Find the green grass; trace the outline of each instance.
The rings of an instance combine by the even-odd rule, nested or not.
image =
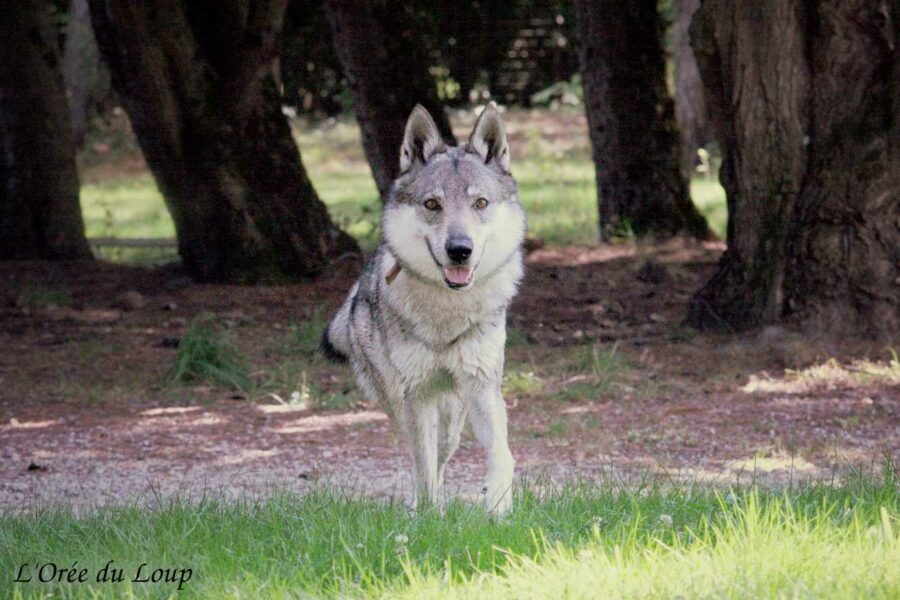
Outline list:
[[[444,516],[431,512],[415,515],[400,504],[344,495],[321,488],[303,496],[277,491],[260,500],[229,502],[212,498],[160,501],[149,507],[95,508],[77,515],[63,507],[40,507],[0,516],[0,595],[17,598],[37,598],[49,593],[72,598],[120,597],[285,598],[307,597],[426,598],[820,598],[897,598],[900,591],[900,499],[895,476],[888,469],[882,477],[855,476],[842,486],[813,484],[784,491],[749,488],[727,490],[659,482],[625,485],[611,480],[600,483],[580,482],[559,489],[548,485],[518,487],[514,512],[507,518],[492,520],[478,507],[458,501],[449,505]],[[88,581],[80,584],[12,583],[22,563],[51,562],[67,568],[77,561],[77,569],[87,569]],[[142,562],[150,568],[191,569],[190,578],[178,593],[176,583],[140,583],[131,581]],[[96,583],[96,573],[110,560],[125,573],[122,583]]]
[[[144,174],[129,178],[110,179],[81,185],[81,203],[86,232],[88,238],[175,238],[175,228],[162,196],[150,174]],[[102,248],[100,257],[115,262],[145,265],[153,265],[174,261],[177,257],[176,249],[130,248]]]
[[[543,390],[543,382],[540,378],[536,376],[530,365],[513,365],[505,371],[502,389],[504,396],[521,398],[526,397],[530,397],[538,395]]]
[[[725,191],[717,180],[698,176],[693,178],[690,184],[690,192],[693,201],[707,221],[711,229],[720,239],[725,240],[727,232],[727,209]]]
[[[81,189],[81,203],[88,237],[148,237],[171,238],[175,236],[174,225],[163,200],[151,175],[144,174],[132,178],[114,179],[93,183],[84,184]]]
[[[207,314],[194,319],[180,340],[173,365],[167,374],[168,379],[175,383],[209,383],[241,391],[248,391],[253,385],[246,359],[232,344],[227,333],[216,322],[214,318]]]
[[[592,244],[597,241],[597,216],[594,168],[585,140],[564,150],[542,141],[540,129],[535,125],[526,131],[527,142],[523,155],[515,157],[512,170],[519,184],[520,196],[528,216],[530,236],[544,239],[549,245]],[[360,144],[358,127],[348,118],[319,124],[296,126],[295,133],[307,171],[319,195],[328,207],[333,219],[358,240],[364,249],[371,250],[377,243],[379,236],[380,201]],[[81,203],[88,237],[175,237],[174,228],[162,198],[151,176],[144,174],[135,177],[109,180],[82,185]],[[723,190],[717,182],[696,176],[691,185],[692,197],[716,233],[724,239],[727,215]],[[158,262],[161,253],[151,250],[132,250],[125,254],[111,255],[106,258],[126,262]],[[553,118],[535,112],[535,121]]]
[[[67,291],[47,288],[39,286],[26,287],[16,298],[16,303],[19,307],[33,309],[41,309],[49,307],[47,306],[66,307],[72,305],[72,295]]]
[[[200,385],[205,393],[214,395],[229,392],[232,399],[244,398],[251,401],[276,402],[326,410],[354,408],[362,402],[362,397],[352,382],[352,376],[348,369],[332,369],[318,351],[319,340],[326,323],[326,312],[317,310],[308,319],[292,323],[283,333],[266,340],[261,346],[233,340],[227,329],[214,316],[205,314],[193,320],[179,341],[178,348],[163,381],[168,395],[180,401],[195,402],[183,392],[195,391]]]
[[[289,326],[280,351],[285,354],[292,355],[297,354],[312,357],[317,356],[323,333],[328,324],[329,313],[324,307],[320,307],[308,319],[297,322],[291,322]]]
[[[634,377],[636,368],[627,361],[618,350],[617,345],[608,346],[597,344],[576,346],[564,350],[560,353],[558,369],[576,379],[573,382],[570,378],[559,394],[562,399],[573,403],[588,399],[592,400],[604,395],[608,396],[621,391],[627,386],[627,382]]]

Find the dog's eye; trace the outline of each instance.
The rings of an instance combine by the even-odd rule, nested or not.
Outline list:
[[[489,202],[486,198],[482,197],[480,197],[474,202],[474,207],[479,210],[483,210],[484,209],[488,206]]]
[[[425,208],[432,211],[436,211],[441,210],[441,206],[437,199],[433,198],[429,198],[423,204]]]

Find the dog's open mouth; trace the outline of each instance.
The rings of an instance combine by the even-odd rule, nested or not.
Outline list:
[[[445,266],[442,268],[445,281],[448,286],[454,289],[464,288],[470,284],[473,278],[474,270],[471,266]]]

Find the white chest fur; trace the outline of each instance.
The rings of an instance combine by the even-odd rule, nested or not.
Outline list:
[[[505,341],[505,310],[514,295],[523,270],[520,257],[516,255],[497,271],[475,280],[470,289],[456,290],[431,282],[424,282],[403,271],[388,285],[383,288],[383,299],[411,330],[401,343],[393,345],[390,350],[391,359],[408,385],[414,387],[421,385],[433,377],[435,372],[444,368],[452,374],[485,379],[497,377],[501,368]],[[394,268],[393,258],[386,253],[379,267],[384,277]]]

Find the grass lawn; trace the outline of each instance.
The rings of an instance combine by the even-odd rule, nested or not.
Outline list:
[[[519,137],[513,168],[529,221],[529,236],[543,238],[549,245],[594,244],[597,238],[597,214],[593,164],[585,133],[579,129],[566,129],[561,141],[551,141],[542,128],[543,121],[555,122],[553,114],[537,112],[533,118],[526,113],[513,116],[510,123],[511,135]],[[295,131],[305,165],[319,195],[327,205],[335,221],[360,241],[364,248],[372,249],[378,241],[380,206],[375,186],[359,142],[359,129],[352,120],[344,119],[311,125],[296,125]],[[121,178],[91,178],[82,188],[81,203],[89,237],[174,237],[174,227],[152,177],[147,173]],[[697,176],[691,183],[691,196],[718,236],[724,239],[727,215],[723,189],[716,181]],[[141,262],[154,258],[152,253],[144,252],[125,256],[106,256],[111,259]]]
[[[239,598],[274,597],[504,598],[812,598],[900,598],[900,498],[895,477],[886,468],[883,476],[857,476],[841,486],[811,485],[780,491],[748,488],[727,490],[667,483],[624,486],[615,482],[573,484],[561,489],[522,486],[517,490],[516,507],[510,517],[492,521],[481,509],[460,501],[450,503],[445,514],[411,515],[401,504],[344,496],[323,488],[304,496],[274,492],[264,499],[234,503],[209,499],[165,502],[152,508],[98,508],[76,516],[66,508],[45,508],[0,516],[0,589],[5,597],[36,598],[51,594],[82,599],[113,596]],[[86,569],[85,583],[39,583],[35,563],[69,568]],[[97,573],[110,561],[124,573],[122,583],[96,583]],[[167,569],[176,583],[133,581],[143,563],[140,580],[157,569]],[[19,570],[33,582],[12,583]],[[55,569],[45,566],[45,579]]]

